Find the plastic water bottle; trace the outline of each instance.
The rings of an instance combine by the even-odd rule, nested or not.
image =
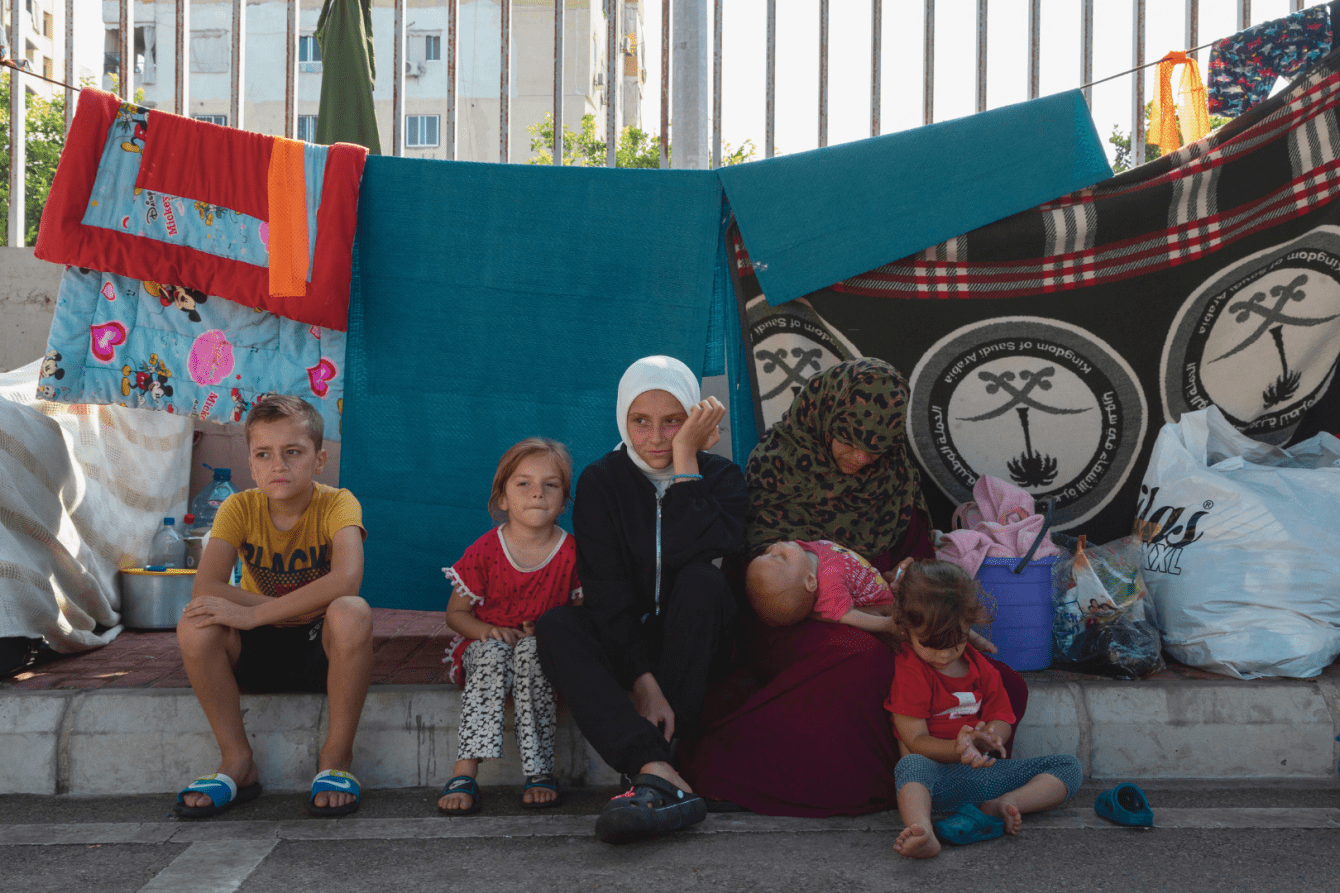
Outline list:
[[[209,528],[197,528],[196,523],[196,516],[192,513],[187,513],[183,519],[186,533],[183,538],[185,548],[184,567],[190,569],[198,568],[204,549],[204,545],[209,535]]]
[[[148,566],[152,568],[183,568],[185,557],[185,544],[175,525],[175,517],[164,517],[162,526],[155,535],[151,543]]]
[[[212,468],[214,480],[192,499],[190,510],[195,517],[194,528],[211,528],[220,505],[231,495],[238,492],[231,482],[231,468]]]

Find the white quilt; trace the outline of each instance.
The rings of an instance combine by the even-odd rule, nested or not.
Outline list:
[[[40,362],[0,375],[0,636],[42,637],[57,652],[70,653],[106,645],[120,630],[118,568],[143,565],[152,537],[166,515],[180,518],[186,509],[193,428],[191,420],[168,413],[138,410],[114,405],[69,405],[42,401],[35,398]]]

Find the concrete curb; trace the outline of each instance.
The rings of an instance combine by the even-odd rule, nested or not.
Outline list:
[[[5,825],[0,847],[120,844],[181,844],[226,843],[337,840],[532,839],[551,837],[589,837],[594,831],[596,815],[451,817],[341,820],[192,822],[37,824]],[[1155,829],[1340,830],[1340,808],[1289,807],[1285,808],[1155,808]],[[753,834],[862,833],[895,834],[904,828],[896,810],[854,818],[842,817],[819,819],[772,817],[752,814],[714,815],[682,832],[695,835]],[[1028,816],[1026,823],[1027,832],[1083,830],[1142,833],[1097,816],[1092,809],[1070,807]]]
[[[1340,687],[1333,679],[1241,682],[1232,680],[1033,682],[1026,718],[1018,733],[1016,756],[1071,752],[1079,758],[1089,779],[1334,779],[1340,754]],[[112,691],[0,692],[0,793],[98,795],[169,793],[216,767],[219,756],[205,718],[190,689],[128,689]],[[455,685],[375,686],[369,692],[356,743],[355,772],[366,788],[436,787],[446,781],[454,761],[461,692]],[[324,697],[315,694],[244,695],[242,709],[268,791],[307,790],[327,723]],[[557,773],[566,784],[616,785],[618,775],[594,755],[564,710],[556,737]],[[486,785],[519,783],[523,774],[513,738],[507,734],[504,759],[483,764],[479,781]]]

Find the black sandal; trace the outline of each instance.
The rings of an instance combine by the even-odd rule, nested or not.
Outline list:
[[[482,807],[482,795],[475,778],[465,775],[460,775],[449,780],[440,793],[439,798],[454,793],[461,793],[471,796],[472,800],[470,807],[462,809],[445,809],[439,805],[438,810],[439,814],[446,816],[467,816],[479,812]]]
[[[527,777],[523,791],[522,806],[527,809],[542,809],[560,806],[563,800],[558,781],[552,773],[539,773]],[[554,798],[547,801],[537,802],[529,802],[524,799],[524,793],[534,788],[538,788],[552,790],[555,794]]]
[[[632,786],[629,791],[610,800],[603,809],[597,820],[595,832],[598,839],[606,843],[621,844],[680,830],[704,820],[707,814],[706,802],[702,797],[685,791],[658,776],[650,774],[638,774],[632,778]]]

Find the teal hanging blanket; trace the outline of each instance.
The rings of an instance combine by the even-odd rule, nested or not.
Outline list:
[[[550,436],[570,445],[577,471],[619,442],[613,407],[619,377],[632,361],[649,354],[671,354],[702,374],[713,306],[723,311],[720,238],[723,197],[712,172],[591,169],[430,161],[370,156],[364,172],[354,264],[340,483],[360,498],[368,533],[363,594],[375,606],[443,610],[450,592],[442,571],[493,524],[486,509],[496,464],[505,448],[530,435]]]

